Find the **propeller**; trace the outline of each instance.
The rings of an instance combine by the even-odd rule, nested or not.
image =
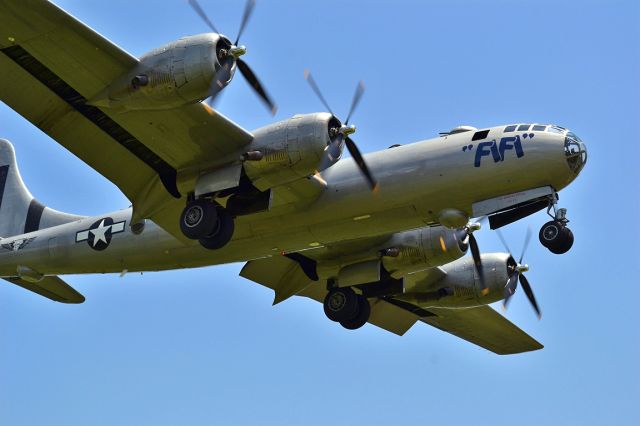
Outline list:
[[[215,99],[231,78],[233,65],[236,64],[238,69],[245,79],[264,103],[270,111],[272,115],[276,115],[277,107],[273,100],[268,94],[255,74],[246,62],[240,58],[247,50],[245,46],[239,45],[240,38],[246,27],[255,5],[255,0],[247,0],[237,37],[234,43],[218,50],[217,54],[220,67],[210,85],[208,103],[210,107]],[[211,30],[215,33],[221,34],[201,7],[197,0],[188,0],[189,4]]]
[[[374,192],[378,190],[378,184],[372,174],[355,142],[351,139],[349,135],[355,133],[356,127],[348,124],[364,92],[364,84],[361,80],[357,85],[347,117],[344,123],[337,121],[337,125],[330,128],[329,132],[331,141],[325,150],[325,154],[319,167],[319,171],[324,170],[339,160],[345,146]],[[304,76],[307,81],[326,109],[335,117],[334,113],[323,95],[314,79],[309,71],[305,70]]]
[[[502,243],[511,256],[508,262],[507,267],[510,274],[504,289],[504,294],[503,307],[506,309],[510,300],[517,288],[518,283],[519,281],[526,295],[537,315],[540,320],[541,316],[541,312],[534,295],[530,284],[526,277],[522,273],[529,271],[529,266],[522,263],[523,261],[524,255],[531,239],[531,229],[528,227],[521,255],[518,261],[516,262],[509,247],[500,230],[496,230]]]
[[[482,226],[481,223],[486,217],[482,217],[479,222],[471,222],[466,225],[463,230],[467,234],[468,238],[469,246],[476,271],[477,271],[480,282],[481,288],[481,292],[483,296],[487,295],[489,293],[489,289],[486,283],[485,277],[483,271],[483,267],[481,259],[481,255],[477,241],[473,233],[476,231],[480,230]]]

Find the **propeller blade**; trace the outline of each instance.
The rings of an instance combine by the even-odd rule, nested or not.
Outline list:
[[[219,32],[212,22],[211,22],[206,14],[197,1],[198,0],[188,0],[189,4],[200,17],[214,33],[219,33]]]
[[[529,244],[531,238],[532,230],[531,232],[531,227],[527,227],[527,231],[523,245],[522,251],[518,263],[521,264],[523,260],[524,256]]]
[[[503,305],[504,309],[506,309],[509,301],[515,292],[517,287],[518,281],[518,277],[519,273],[515,272],[509,276],[508,280],[504,288],[504,294]]]
[[[357,106],[358,105],[363,94],[365,89],[363,81],[359,81],[359,82],[356,88],[350,109],[345,122],[345,125],[348,125],[350,119]]]
[[[215,77],[212,82],[210,88],[209,92],[210,96],[207,101],[208,105],[212,107],[215,99],[220,93],[225,86],[226,82],[231,78],[231,69],[233,65],[233,56],[227,56],[223,61],[220,69],[216,73]]]
[[[539,319],[541,318],[541,312],[539,308],[534,295],[531,287],[528,281],[524,275],[520,274],[519,278],[523,289],[534,309]]]
[[[318,170],[321,171],[326,169],[338,160],[341,156],[344,143],[344,134],[339,133],[336,137],[327,147]]]
[[[482,289],[482,294],[484,295],[488,294],[488,289],[486,285],[485,278],[483,272],[483,265],[482,265],[480,253],[476,238],[473,233],[469,233],[469,243],[472,256],[477,273],[478,273]]]
[[[272,115],[276,115],[277,107],[273,101],[267,93],[258,79],[246,62],[239,58],[236,60],[237,66],[241,73],[254,90],[259,96],[263,101],[269,109]]]
[[[234,45],[238,45],[241,36],[252,13],[253,9],[255,6],[255,0],[247,0],[247,1],[242,19],[238,34],[235,42]]]
[[[368,182],[371,188],[374,192],[378,190],[378,186],[377,182],[371,173],[354,141],[348,137],[346,139],[346,146],[350,154],[358,166]]]
[[[500,229],[497,229],[496,231],[500,240],[502,243],[506,251],[510,254],[512,253]]]
[[[326,100],[322,94],[318,86],[312,76],[308,69],[304,71],[304,76],[310,85],[312,89],[316,94],[323,104],[327,110],[329,112],[333,115],[335,115],[329,106],[328,102]]]

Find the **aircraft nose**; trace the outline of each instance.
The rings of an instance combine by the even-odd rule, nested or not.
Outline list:
[[[572,172],[578,175],[585,165],[587,160],[587,153],[586,146],[584,143],[574,132],[568,131],[565,137],[564,146],[565,157],[568,165]]]

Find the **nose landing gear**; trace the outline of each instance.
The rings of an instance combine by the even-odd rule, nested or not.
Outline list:
[[[556,209],[557,199],[557,195],[553,194],[550,199],[550,203],[547,212],[553,219],[542,226],[539,232],[539,239],[541,244],[555,254],[562,254],[568,252],[572,246],[574,241],[574,237],[572,231],[566,226],[569,221],[566,217],[566,208]],[[553,209],[553,215],[551,212]]]

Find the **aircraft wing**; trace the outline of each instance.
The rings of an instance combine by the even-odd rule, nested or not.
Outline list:
[[[542,349],[543,345],[538,342],[489,306],[482,306],[473,308],[461,309],[429,308],[428,311],[434,315],[421,317],[421,321],[496,353],[503,355],[532,351]]]
[[[173,234],[179,236],[177,214],[166,214],[167,209],[181,211],[185,201],[175,201],[179,195],[177,176],[181,169],[197,173],[204,165],[211,168],[226,160],[254,138],[251,134],[233,122],[200,103],[169,110],[118,112],[87,105],[86,101],[99,93],[113,81],[137,65],[138,60],[47,0],[0,0],[0,99],[40,129],[118,186],[133,203],[135,218],[149,217]]]
[[[240,275],[274,290],[275,294],[274,305],[294,295],[307,297],[322,303],[327,292],[325,281],[315,281],[307,275],[299,263],[285,256],[276,256],[249,261],[244,265]],[[402,335],[416,323],[419,317],[415,314],[381,299],[370,299],[371,309],[370,323],[398,335]]]
[[[542,345],[489,306],[455,309],[431,307],[422,308],[407,302],[388,297],[369,297],[371,308],[370,323],[398,335],[406,333],[418,320],[498,354],[512,354],[543,349]],[[275,290],[274,305],[294,295],[307,297],[322,303],[327,293],[326,282],[314,276],[317,264],[336,255],[348,256],[349,252],[359,252],[367,246],[372,248],[379,239],[375,238],[355,241],[339,244],[334,247],[281,256],[276,256],[253,260],[246,263],[241,272],[241,276]],[[429,272],[430,279],[436,281],[441,278],[443,273],[440,268],[432,268]]]

